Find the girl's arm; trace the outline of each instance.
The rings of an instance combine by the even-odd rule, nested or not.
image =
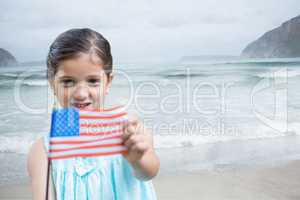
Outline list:
[[[130,162],[135,171],[135,176],[140,179],[145,180],[149,180],[156,176],[159,170],[160,164],[159,159],[155,152],[153,145],[153,137],[149,130],[146,129],[140,121],[136,118],[133,117],[129,119],[129,123],[125,125],[125,130],[123,136],[124,145],[128,147],[128,154],[124,155],[126,159]]]
[[[44,139],[40,138],[33,144],[29,152],[28,156],[27,165],[28,173],[30,177],[31,181],[31,187],[33,198],[33,200],[41,200],[45,199],[46,194],[46,190],[47,168],[47,155],[43,145],[43,140]],[[52,182],[51,176],[50,175],[49,194],[49,200],[54,200],[55,198],[54,188]]]

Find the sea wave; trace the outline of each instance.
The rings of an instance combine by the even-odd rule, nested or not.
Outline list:
[[[23,80],[19,82],[16,82],[16,80],[0,80],[0,88],[6,89],[13,88],[17,85],[16,84],[23,86],[34,87],[43,87],[48,85],[48,84],[47,80],[33,80],[29,79],[27,80]]]
[[[29,86],[47,86],[48,84],[49,83],[45,80],[24,80],[26,81],[22,82],[22,85]]]
[[[201,73],[195,73],[179,72],[172,72],[168,74],[169,73],[167,73],[159,75],[164,78],[179,79],[187,78],[188,77],[192,78],[199,77],[207,77],[207,74]]]
[[[300,66],[300,61],[250,61],[248,62],[230,62],[218,63],[215,65],[230,65],[247,66],[260,66],[269,67],[288,66]]]
[[[0,153],[10,153],[27,154],[31,145],[36,139],[37,137],[29,133],[24,133],[23,135],[17,136],[11,136],[7,135],[3,136],[0,136]]]
[[[196,60],[188,60],[180,63],[182,64],[201,65],[206,65],[217,66],[222,65],[220,66],[228,65],[247,66],[265,66],[269,67],[276,66],[300,66],[300,58],[279,58],[269,59],[271,58],[265,59],[244,59],[242,58],[232,59],[228,58],[230,59],[220,59],[222,60],[217,59],[201,60],[202,59]]]
[[[0,80],[0,88],[3,89],[8,89],[13,87],[13,83],[11,81],[5,80],[6,81]]]
[[[285,71],[286,70],[278,71],[280,70],[276,71],[274,70],[266,72],[256,74],[255,76],[259,77],[260,78],[284,78],[288,77],[292,78],[300,76],[300,69],[291,69],[293,70],[289,70]]]
[[[25,74],[9,73],[3,73],[5,74],[0,74],[0,80],[11,80],[22,79],[20,78],[25,79],[30,79],[34,80],[39,79],[43,80],[46,79],[46,75],[45,74],[35,73],[29,74]]]
[[[251,132],[251,134],[241,135],[206,135],[194,133],[181,133],[163,134],[165,133],[154,134],[154,144],[155,148],[159,149],[172,148],[186,148],[196,146],[203,144],[212,143],[224,142],[236,140],[246,140],[261,139],[282,137],[286,136],[295,135],[300,135],[300,122],[289,123],[289,127],[287,131],[282,133],[274,132],[270,131],[268,127],[263,126],[256,128],[256,133]],[[31,133],[24,133],[20,134],[11,136],[8,134],[0,136],[0,153],[10,153],[27,154],[30,147],[35,140],[42,135],[35,135]]]

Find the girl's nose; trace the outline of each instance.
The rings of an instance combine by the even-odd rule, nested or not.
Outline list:
[[[72,96],[73,96],[74,100],[79,100],[77,101],[84,100],[89,97],[89,91],[88,87],[87,87],[83,85],[78,85],[75,90]]]

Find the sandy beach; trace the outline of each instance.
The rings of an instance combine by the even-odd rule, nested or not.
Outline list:
[[[221,171],[216,170],[212,171],[208,171],[204,170],[187,174],[184,174],[171,177],[158,177],[154,182],[157,191],[158,199],[168,200],[175,199],[187,199],[232,200],[252,200],[256,199],[269,200],[293,200],[300,199],[300,161],[294,161],[282,166],[267,168],[233,169]]]
[[[275,167],[262,167],[238,169],[210,170],[202,170],[189,173],[185,173],[174,175],[157,176],[154,181],[153,180],[157,193],[158,199],[166,200],[187,199],[201,199],[218,200],[222,199],[229,200],[251,200],[255,199],[270,200],[293,200],[300,199],[300,161],[293,161],[283,165]],[[30,187],[28,183],[22,183],[24,184],[19,184],[3,186],[0,187],[0,200],[12,200],[31,199]]]

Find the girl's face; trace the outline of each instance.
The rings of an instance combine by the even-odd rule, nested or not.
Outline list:
[[[99,109],[103,108],[104,101],[104,97],[108,92],[112,80],[112,76],[108,77],[105,73],[103,66],[103,64],[96,64],[91,61],[91,55],[87,54],[82,54],[78,57],[73,59],[69,59],[61,62],[56,73],[54,77],[50,82],[50,84],[60,105],[63,107],[75,107],[81,109]]]

